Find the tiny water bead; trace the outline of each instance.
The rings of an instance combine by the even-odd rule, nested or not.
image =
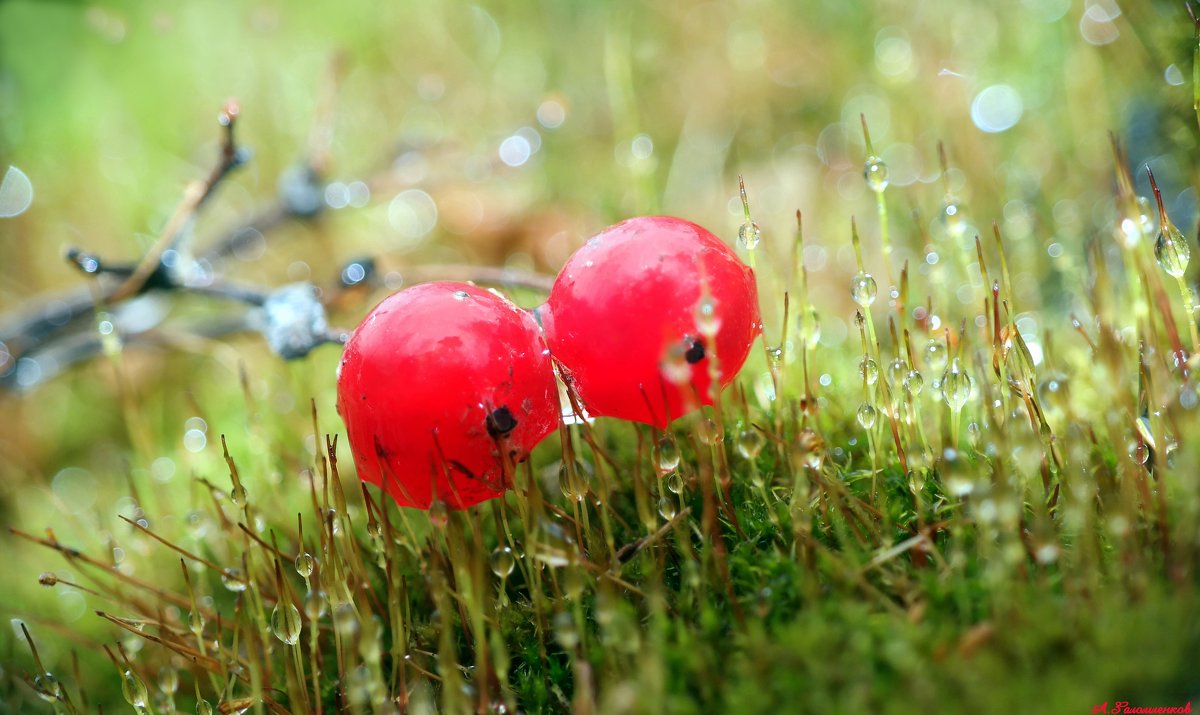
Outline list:
[[[665,477],[664,481],[667,489],[675,494],[681,494],[684,490],[685,482],[683,477],[679,471],[675,471]]]
[[[924,381],[920,372],[914,369],[909,371],[905,376],[903,382],[903,390],[914,398],[920,395],[924,385]]]
[[[1172,224],[1168,221],[1164,221],[1156,239],[1155,248],[1155,256],[1160,267],[1167,273],[1173,277],[1179,279],[1184,277],[1190,260],[1190,247],[1185,236]]]
[[[240,568],[234,567],[225,568],[221,575],[221,580],[226,589],[234,593],[245,591],[248,584]]]
[[[856,418],[860,426],[865,429],[872,429],[876,423],[877,415],[876,409],[868,403],[863,403],[858,409],[856,413]]]
[[[63,691],[61,683],[57,677],[52,672],[44,672],[34,677],[33,685],[36,692],[42,699],[48,702],[53,702],[60,701],[63,696]]]
[[[148,690],[143,680],[131,669],[125,669],[122,674],[122,692],[127,702],[131,705],[139,712],[143,712],[148,705],[149,701],[149,695]]]
[[[660,439],[657,444],[658,456],[658,468],[661,475],[666,475],[675,471],[679,466],[681,459],[681,454],[678,446],[674,438],[668,435]]]
[[[882,158],[872,155],[867,158],[864,167],[864,177],[869,188],[876,193],[882,193],[887,187],[889,183],[888,172],[888,167]]]
[[[897,357],[890,362],[887,369],[888,384],[895,388],[899,388],[903,383],[904,379],[908,372],[908,367],[901,358]]]
[[[873,277],[869,274],[860,271],[852,280],[851,285],[851,296],[855,303],[864,308],[869,307],[875,300],[877,296],[877,284]]]
[[[276,604],[271,615],[271,630],[278,639],[287,645],[295,645],[298,641],[302,626],[299,609],[289,600]]]
[[[246,488],[239,482],[233,486],[229,493],[230,500],[236,505],[243,508],[248,504],[248,494]]]
[[[931,371],[941,371],[946,367],[947,361],[947,350],[945,344],[941,341],[934,339],[930,339],[927,343],[924,351],[926,363]]]
[[[311,623],[318,621],[325,616],[328,611],[328,600],[324,592],[316,590],[311,590],[305,595],[304,606],[305,614]]]
[[[744,222],[739,228],[738,233],[738,245],[742,248],[748,251],[752,251],[756,249],[760,242],[761,238],[761,229],[758,224],[752,221]]]
[[[877,382],[879,375],[879,369],[877,363],[871,358],[864,356],[859,363],[859,373],[862,380],[868,385],[873,385]]]
[[[798,324],[799,334],[806,346],[813,347],[819,343],[821,336],[821,326],[819,315],[814,307],[809,304],[800,314],[797,319]]]
[[[564,496],[569,500],[582,503],[586,498],[591,486],[591,466],[579,460],[574,460],[574,463],[562,462],[559,468],[559,478],[560,488]]]
[[[575,540],[557,523],[546,520],[542,522],[537,538],[530,546],[531,555],[535,559],[547,565],[554,567],[566,566],[574,560],[578,554]]]
[[[203,615],[197,610],[190,610],[188,617],[188,626],[190,631],[196,636],[200,636],[203,631],[205,623]]]
[[[302,552],[297,556],[295,564],[296,571],[301,577],[306,579],[310,577],[314,571],[315,561],[314,557],[309,552]]]
[[[959,360],[955,358],[949,369],[944,374],[941,382],[943,398],[952,410],[961,410],[969,398],[971,391],[971,381],[969,375],[962,371]]]
[[[506,579],[510,576],[514,569],[516,564],[516,559],[512,549],[508,546],[500,546],[492,551],[489,560],[490,567],[495,576],[502,579]]]
[[[735,446],[739,455],[745,459],[752,460],[756,458],[761,452],[766,443],[766,438],[759,430],[752,428],[748,428],[739,433]]]

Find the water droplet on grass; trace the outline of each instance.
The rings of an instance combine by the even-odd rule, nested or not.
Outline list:
[[[753,428],[749,428],[740,432],[735,446],[738,452],[744,459],[751,460],[755,459],[762,450],[766,443],[766,437],[759,431]]]
[[[303,578],[308,578],[312,575],[315,565],[315,561],[312,555],[307,552],[303,552],[297,556],[295,564],[296,572]]]
[[[661,475],[665,475],[669,474],[677,469],[681,460],[681,455],[677,444],[673,437],[669,435],[664,435],[658,442],[657,446],[658,452],[658,468]]]
[[[221,580],[226,589],[232,592],[240,592],[245,591],[247,587],[247,583],[243,576],[241,569],[236,567],[229,567],[224,570],[221,575]]]
[[[295,645],[298,641],[302,625],[299,611],[295,605],[289,601],[278,603],[272,611],[271,620],[271,630],[279,640],[288,645]]]
[[[752,251],[756,249],[760,242],[761,238],[761,230],[757,223],[749,221],[744,223],[739,227],[738,234],[738,245],[745,250]]]
[[[498,577],[502,579],[508,578],[515,568],[516,560],[511,548],[507,546],[500,546],[492,551],[489,561],[492,572]]]
[[[868,430],[873,428],[877,417],[877,413],[874,407],[868,403],[864,403],[857,409],[856,418],[861,427]]]
[[[854,302],[863,307],[869,307],[875,300],[877,296],[877,285],[873,277],[869,274],[860,271],[852,280],[851,285],[851,295]]]
[[[860,362],[859,367],[859,371],[860,377],[864,380],[867,385],[872,385],[877,382],[879,374],[878,365],[873,359],[864,356]]]
[[[888,173],[888,168],[883,159],[877,156],[868,157],[864,166],[864,177],[868,186],[873,192],[882,193],[887,187],[889,182]]]

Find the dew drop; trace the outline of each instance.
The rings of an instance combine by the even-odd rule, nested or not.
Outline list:
[[[311,554],[307,552],[302,552],[297,557],[295,563],[295,567],[298,574],[303,578],[308,579],[314,571],[315,561]]]
[[[877,156],[868,157],[864,166],[864,177],[869,188],[876,193],[882,193],[887,187],[889,183],[888,172],[888,168],[883,159]]]
[[[658,442],[657,446],[658,454],[658,468],[661,475],[666,475],[675,471],[678,467],[681,460],[681,456],[679,448],[674,438],[670,435],[664,435]]]
[[[681,494],[684,490],[684,477],[677,471],[675,471],[665,477],[664,481],[667,489],[675,494]]]
[[[738,245],[742,248],[748,251],[752,251],[756,249],[760,242],[761,238],[761,229],[758,224],[752,221],[748,221],[740,225],[738,232]]]
[[[903,390],[914,398],[919,397],[924,385],[924,381],[920,372],[914,369],[907,372],[903,380]]]
[[[279,640],[288,645],[294,645],[298,642],[302,624],[299,609],[290,601],[279,602],[274,608],[271,617],[271,630]]]
[[[498,577],[502,579],[507,579],[511,574],[515,568],[516,560],[512,550],[509,546],[500,546],[492,551],[489,561],[492,572]]]
[[[142,709],[147,707],[149,698],[147,687],[140,677],[131,669],[125,669],[122,674],[122,692],[127,702],[140,712]]]
[[[851,295],[854,302],[863,307],[869,307],[875,300],[877,296],[877,285],[873,277],[869,274],[860,271],[852,280],[851,285]]]
[[[1169,221],[1164,223],[1158,234],[1155,246],[1155,255],[1158,263],[1165,272],[1178,279],[1184,276],[1190,260],[1190,247],[1182,233]]]
[[[703,296],[696,307],[695,316],[697,329],[702,335],[711,339],[717,334],[720,326],[720,320],[716,313],[716,305],[711,296]]]
[[[953,411],[961,410],[970,396],[971,388],[970,376],[962,372],[959,360],[955,358],[949,369],[944,374],[941,382],[943,398]]]
[[[311,622],[316,622],[325,616],[328,610],[328,600],[326,596],[323,592],[316,590],[309,590],[305,597],[304,606],[305,614]]]
[[[875,408],[868,403],[862,403],[858,409],[856,414],[856,418],[860,426],[865,429],[871,429],[875,425],[877,417],[877,412]]]
[[[867,385],[873,385],[877,382],[879,375],[879,371],[877,363],[871,358],[864,356],[860,362],[859,367],[859,372],[860,376]]]
[[[946,367],[947,361],[947,351],[944,343],[935,339],[930,339],[926,344],[924,352],[927,366],[933,371],[941,371]]]
[[[735,447],[740,456],[748,460],[754,460],[761,452],[766,443],[766,437],[758,430],[751,427],[740,432],[736,442]]]
[[[197,610],[190,610],[188,618],[188,626],[190,631],[196,636],[200,636],[203,631],[205,623],[203,615]]]
[[[229,567],[224,570],[221,575],[221,580],[226,589],[232,592],[244,592],[248,586],[240,568],[234,567]]]
[[[666,521],[674,519],[677,514],[677,507],[674,500],[664,495],[659,498],[657,507],[659,515]]]
[[[908,370],[907,366],[902,359],[897,357],[889,363],[887,370],[888,384],[895,388],[901,387]]]

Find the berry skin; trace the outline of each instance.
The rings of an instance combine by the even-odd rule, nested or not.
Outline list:
[[[557,277],[548,301],[537,312],[551,350],[565,376],[591,415],[616,417],[662,427],[701,404],[711,404],[709,367],[715,351],[721,386],[729,384],[743,364],[761,327],[754,274],[726,244],[702,227],[679,218],[642,217],[625,221],[600,232],[570,258]],[[702,306],[702,285],[706,287],[713,315],[697,321],[697,312]]]
[[[400,506],[428,509],[436,497],[453,509],[464,509],[485,500],[501,496],[511,485],[512,465],[526,458],[531,449],[559,425],[559,405],[550,357],[533,316],[498,295],[466,284],[437,282],[414,286],[390,296],[373,309],[349,339],[338,372],[338,410],[346,424],[351,449],[360,479],[384,487]]]

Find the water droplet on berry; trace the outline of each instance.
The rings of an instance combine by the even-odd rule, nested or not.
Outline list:
[[[567,565],[576,557],[577,553],[574,539],[565,532],[559,524],[546,520],[541,523],[537,540],[530,545],[530,553],[533,558],[553,567],[559,567]]]
[[[469,298],[469,293],[462,290],[458,290],[453,293],[453,297],[460,301],[464,301]]]
[[[860,271],[852,280],[851,285],[851,295],[854,302],[863,307],[868,307],[874,302],[877,296],[877,285],[873,277],[869,274]]]
[[[869,156],[864,166],[864,177],[868,186],[873,192],[880,193],[884,191],[887,187],[889,182],[888,175],[888,168],[886,164],[880,157],[874,156]]]

